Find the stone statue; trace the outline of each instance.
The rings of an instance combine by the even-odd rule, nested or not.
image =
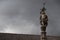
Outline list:
[[[48,18],[46,14],[45,13],[45,9],[43,8],[40,13],[40,24],[43,25],[47,26],[48,24]]]

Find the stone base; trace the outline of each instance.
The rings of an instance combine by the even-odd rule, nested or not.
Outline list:
[[[47,32],[41,32],[41,40],[47,40],[46,33]]]

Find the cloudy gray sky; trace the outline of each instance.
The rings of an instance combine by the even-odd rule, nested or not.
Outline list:
[[[42,7],[42,5],[43,1],[41,0],[0,0],[0,32],[6,33],[10,33],[23,34],[29,34],[40,35],[40,30],[39,17],[40,10]],[[46,10],[47,8],[46,13],[47,14],[49,19],[48,23],[49,23],[47,27],[47,35],[49,35],[60,36],[60,0],[46,0]]]

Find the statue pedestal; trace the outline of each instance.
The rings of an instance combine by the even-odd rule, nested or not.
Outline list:
[[[42,31],[41,34],[41,40],[47,40],[46,33],[47,32]]]

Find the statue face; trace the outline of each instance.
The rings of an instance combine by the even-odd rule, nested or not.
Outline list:
[[[45,14],[45,12],[43,11],[41,11],[40,14]]]

